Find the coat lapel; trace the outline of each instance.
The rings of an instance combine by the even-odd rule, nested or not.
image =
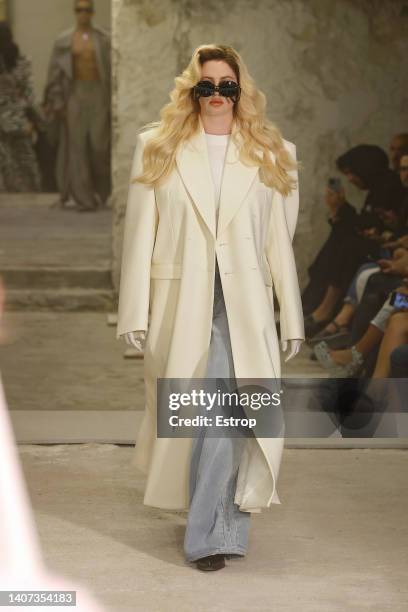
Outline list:
[[[218,227],[216,227],[215,202],[213,183],[204,128],[200,117],[199,122],[200,128],[190,140],[183,144],[176,155],[176,163],[183,182],[204,221],[215,239],[221,235],[238,210],[246,195],[258,171],[258,166],[246,166],[238,158],[238,149],[231,136],[227,148],[220,195]],[[237,128],[233,128],[235,134]]]
[[[106,67],[104,61],[103,52],[101,46],[100,36],[96,28],[94,26],[91,31],[91,35],[97,63],[99,74],[102,82],[106,87],[107,76],[106,71]]]
[[[215,238],[216,230],[215,201],[213,184],[210,165],[208,155],[204,129],[200,120],[200,128],[194,136],[182,144],[176,155],[176,163],[184,185],[189,193],[201,216],[212,234]]]
[[[219,209],[219,215],[217,233],[217,237],[223,233],[229,223],[237,212],[245,198],[253,181],[259,170],[259,166],[247,166],[240,161],[238,148],[233,141],[231,136],[228,144],[221,186]],[[238,130],[233,129],[238,139],[240,142],[240,134]]]
[[[73,26],[60,35],[58,42],[58,46],[62,51],[56,58],[62,70],[65,72],[69,79],[73,79],[73,74],[72,55],[71,50],[72,40],[75,29]]]

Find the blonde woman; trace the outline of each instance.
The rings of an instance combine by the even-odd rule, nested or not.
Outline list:
[[[284,438],[241,434],[242,430],[237,426],[234,436],[211,437],[204,426],[188,438],[157,436],[157,379],[261,379],[277,379],[281,376],[279,344],[274,315],[274,294],[280,303],[280,339],[288,360],[298,352],[305,337],[298,279],[292,244],[299,209],[298,172],[295,144],[283,139],[278,128],[265,117],[266,97],[256,86],[239,54],[229,46],[210,44],[197,47],[187,68],[176,78],[170,101],[160,112],[161,119],[137,135],[125,219],[118,315],[117,335],[144,352],[146,407],[132,462],[147,475],[144,504],[164,509],[188,510],[184,547],[185,559],[204,571],[225,568],[225,558],[246,555],[250,514],[280,503],[276,488]]]

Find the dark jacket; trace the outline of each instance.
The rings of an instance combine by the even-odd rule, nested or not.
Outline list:
[[[336,165],[342,171],[348,170],[360,178],[368,192],[363,206],[356,220],[356,227],[362,229],[376,227],[379,232],[383,231],[386,226],[378,214],[378,209],[387,210],[394,210],[400,215],[405,194],[405,190],[397,174],[389,168],[389,162],[388,157],[384,150],[377,146],[363,144],[356,146],[337,158]]]

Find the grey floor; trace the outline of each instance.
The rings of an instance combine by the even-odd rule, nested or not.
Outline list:
[[[246,559],[230,561],[225,569],[210,574],[200,572],[184,561],[182,549],[185,515],[143,506],[143,480],[129,465],[132,449],[113,445],[85,445],[20,446],[20,454],[29,489],[41,542],[47,563],[54,570],[83,583],[113,612],[135,611],[224,612],[272,611],[309,612],[406,612],[408,598],[407,569],[408,565],[407,490],[407,451],[362,449],[337,450],[285,449],[279,478],[278,491],[282,503],[259,515],[252,515],[249,550]]]
[[[78,213],[70,208],[61,208],[53,206],[58,199],[58,194],[2,194],[0,196],[0,265],[3,272],[7,268],[28,268],[54,267],[71,268],[93,264],[96,267],[110,265],[111,249],[111,223],[112,211],[106,208],[96,213]]]

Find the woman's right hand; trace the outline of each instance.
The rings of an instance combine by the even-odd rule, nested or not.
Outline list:
[[[144,330],[136,330],[138,331],[127,332],[124,336],[126,343],[134,347],[141,352],[143,351],[145,343],[145,339],[146,339]]]

